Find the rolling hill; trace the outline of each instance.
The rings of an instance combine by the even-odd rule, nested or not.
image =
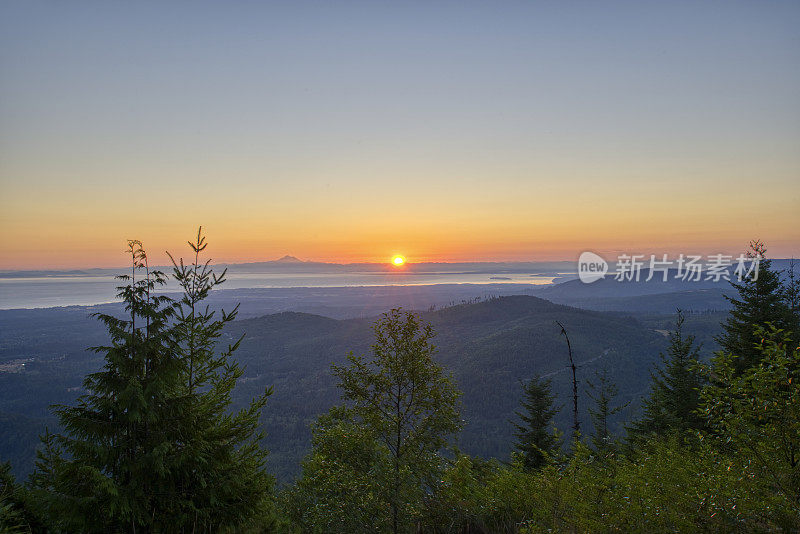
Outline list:
[[[508,296],[421,313],[436,329],[437,360],[452,373],[463,393],[463,416],[466,424],[458,444],[463,451],[486,457],[508,458],[513,442],[511,420],[521,395],[520,381],[538,374],[551,377],[559,404],[568,405],[570,390],[566,346],[554,321],[562,321],[570,335],[581,380],[592,377],[595,370],[606,366],[620,390],[620,402],[635,401],[622,417],[630,416],[641,396],[647,392],[650,368],[667,341],[657,330],[661,323],[647,324],[627,315],[584,310],[557,304],[533,296]],[[286,312],[234,321],[224,333],[229,340],[247,334],[236,357],[247,368],[236,389],[235,404],[240,405],[268,385],[274,386],[274,391],[261,420],[267,433],[266,445],[270,450],[270,468],[283,482],[295,475],[310,439],[309,425],[315,417],[340,400],[329,366],[343,362],[348,351],[364,353],[371,347],[373,319],[337,319],[306,313]],[[55,424],[48,407],[54,403],[71,403],[81,392],[82,377],[102,365],[102,357],[85,351],[85,347],[105,341],[104,329],[86,317],[85,308],[0,313],[0,363],[28,359],[26,365],[13,372],[0,372],[0,416],[11,424],[0,429],[0,457],[16,459],[15,472],[26,473],[32,466],[31,452],[36,429]],[[586,393],[581,388],[580,401],[584,429],[589,430]],[[569,428],[569,409],[560,411],[556,423],[562,429]]]

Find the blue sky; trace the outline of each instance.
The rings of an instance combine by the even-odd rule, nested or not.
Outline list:
[[[754,236],[767,240],[778,254],[788,255],[800,247],[800,2],[173,2],[3,2],[0,14],[0,268],[115,264],[119,241],[136,234],[160,249],[202,223],[217,240],[227,261],[263,259],[288,253],[319,260],[375,260],[398,252],[417,259],[569,259],[580,249],[739,250]],[[141,188],[134,209],[131,190]]]

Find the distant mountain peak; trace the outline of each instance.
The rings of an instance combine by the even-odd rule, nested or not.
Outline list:
[[[293,256],[289,255],[285,255],[279,259],[274,261],[276,263],[303,263],[303,260],[301,260]]]

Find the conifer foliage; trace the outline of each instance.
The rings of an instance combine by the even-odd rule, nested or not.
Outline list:
[[[785,531],[796,531],[800,525],[800,347],[784,332],[771,326],[770,330],[759,328],[755,331],[763,340],[761,362],[741,373],[737,371],[735,354],[719,352],[703,370],[711,379],[702,393],[702,412],[707,418],[723,450],[744,453],[770,483],[772,491],[792,500],[794,509],[791,527]]]
[[[653,434],[660,435],[702,428],[703,420],[697,412],[700,401],[700,392],[704,382],[698,367],[698,356],[700,347],[695,344],[695,336],[684,334],[683,329],[685,317],[682,311],[678,309],[674,331],[670,332],[667,353],[659,355],[663,364],[651,374],[651,395],[643,402],[643,416],[630,427],[631,438],[637,439]]]
[[[618,392],[618,388],[610,379],[607,368],[603,368],[603,370],[595,373],[596,378],[594,382],[587,380],[588,389],[587,394],[594,402],[594,406],[588,409],[594,428],[594,432],[591,437],[591,442],[594,449],[598,454],[604,455],[613,451],[615,444],[610,424],[610,418],[614,416],[627,407],[629,403],[615,405],[614,400]]]
[[[53,530],[93,532],[213,532],[224,526],[240,524],[259,512],[267,504],[273,479],[264,472],[265,451],[258,447],[257,419],[272,390],[268,389],[241,412],[229,413],[231,392],[243,370],[230,358],[241,339],[218,354],[215,349],[225,324],[235,319],[236,311],[218,316],[200,303],[212,288],[224,282],[224,273],[216,277],[207,262],[200,264],[199,255],[207,247],[200,231],[195,242],[189,242],[195,256],[192,265],[174,264],[174,276],[185,292],[181,300],[177,302],[156,291],[168,282],[165,273],[151,269],[140,241],[130,241],[131,273],[117,277],[123,281],[118,294],[125,304],[125,315],[95,314],[109,332],[110,344],[91,349],[105,356],[103,369],[86,377],[83,394],[75,406],[60,406],[55,410],[66,433],[46,435],[33,478],[33,490],[40,498],[41,512]]]
[[[788,296],[779,271],[773,270],[771,261],[766,257],[767,248],[762,241],[751,241],[748,256],[758,261],[758,271],[752,275],[744,277],[741,283],[732,282],[733,287],[738,291],[738,297],[727,297],[732,306],[729,316],[723,324],[723,333],[717,340],[724,352],[733,354],[736,358],[735,369],[740,374],[746,369],[758,364],[763,352],[760,347],[762,338],[755,332],[759,328],[768,328],[772,326],[790,333],[796,329],[797,317],[791,308],[792,292],[797,290],[792,279]]]
[[[533,470],[543,467],[560,446],[560,439],[552,421],[558,410],[554,406],[554,396],[551,391],[551,384],[550,380],[535,377],[523,384],[523,398],[520,403],[522,410],[515,412],[520,421],[513,423],[516,430],[515,435],[517,439],[515,447],[521,456],[523,465],[526,469]]]
[[[176,320],[173,331],[174,347],[182,364],[183,400],[186,406],[182,428],[186,433],[181,457],[185,463],[180,473],[181,503],[194,528],[198,524],[216,528],[221,525],[236,524],[253,515],[264,515],[270,505],[272,478],[264,470],[267,451],[258,445],[263,436],[259,429],[259,416],[272,392],[271,386],[251,401],[248,407],[234,414],[229,413],[232,391],[244,370],[232,359],[244,336],[218,352],[218,347],[225,325],[236,319],[238,304],[230,314],[221,309],[219,315],[203,303],[211,290],[225,282],[226,269],[218,276],[210,267],[210,259],[202,263],[200,256],[208,246],[200,228],[195,241],[188,243],[194,256],[192,263],[186,266],[182,259],[173,262],[173,277],[183,289],[183,296],[175,306]]]

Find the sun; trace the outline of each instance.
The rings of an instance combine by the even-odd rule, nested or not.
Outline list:
[[[396,255],[392,258],[391,263],[394,265],[399,267],[405,264],[406,260],[402,255]]]

